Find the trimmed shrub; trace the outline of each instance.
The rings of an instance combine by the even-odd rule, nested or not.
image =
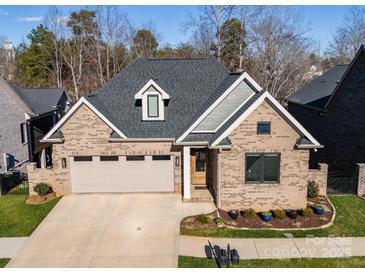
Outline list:
[[[285,210],[281,209],[275,209],[274,211],[273,209],[273,214],[275,218],[280,219],[284,219],[286,217],[286,213]]]
[[[307,197],[314,198],[318,196],[319,194],[319,187],[317,183],[313,180],[309,180],[311,181],[308,181],[307,190]]]
[[[313,209],[309,207],[307,207],[303,209],[302,212],[302,216],[307,218],[311,217],[314,213],[313,214]]]
[[[206,215],[199,215],[196,217],[198,222],[202,224],[206,224],[210,223],[211,219],[210,220],[210,216]]]
[[[42,196],[46,196],[48,194],[53,192],[53,190],[51,186],[45,183],[40,183],[36,184],[33,188],[33,189],[38,195]]]
[[[256,213],[254,209],[250,208],[246,210],[244,210],[243,215],[244,217],[248,218],[252,218],[256,216]]]
[[[216,224],[225,224],[225,222],[224,218],[220,217],[217,217],[215,220]]]

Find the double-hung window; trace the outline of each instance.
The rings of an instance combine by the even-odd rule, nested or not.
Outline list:
[[[246,183],[279,183],[280,169],[280,153],[246,153]]]
[[[147,95],[147,109],[148,117],[150,118],[154,118],[159,117],[159,100],[158,95]]]

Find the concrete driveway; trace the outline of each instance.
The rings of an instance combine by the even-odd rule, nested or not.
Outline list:
[[[182,204],[177,194],[74,194],[63,197],[62,199],[36,230],[24,246],[9,263],[7,267],[177,267],[179,226]]]

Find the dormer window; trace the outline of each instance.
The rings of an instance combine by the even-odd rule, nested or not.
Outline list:
[[[142,104],[142,121],[159,120],[164,120],[164,106],[165,108],[164,100],[169,100],[170,96],[154,81],[151,79],[135,96],[135,100],[141,100]]]
[[[147,95],[147,107],[148,117],[151,118],[155,118],[159,116],[159,108],[158,104],[159,96],[157,95]]]

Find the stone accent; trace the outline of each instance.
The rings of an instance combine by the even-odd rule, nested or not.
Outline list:
[[[36,184],[41,183],[45,183],[50,185],[55,189],[56,186],[55,173],[53,169],[39,168],[37,168],[37,164],[35,163],[29,163],[27,166],[28,177],[29,185],[29,194],[31,195],[36,193],[33,190],[33,188]]]
[[[65,194],[71,192],[71,188],[69,162],[69,157],[80,155],[84,156],[105,155],[145,155],[168,154],[173,155],[175,183],[175,192],[181,193],[182,176],[181,171],[181,148],[173,146],[172,142],[126,142],[114,143],[108,141],[112,130],[107,124],[103,121],[90,109],[85,105],[81,105],[60,129],[64,136],[64,142],[60,144],[53,144],[53,169],[35,169],[29,166],[29,181],[31,185],[42,180],[49,183],[58,194]],[[175,167],[175,157],[180,157],[180,163],[179,167]],[[66,158],[67,167],[62,168],[62,158]]]
[[[219,169],[219,177],[218,204],[220,208],[228,210],[231,209],[240,209],[253,208],[256,210],[267,210],[277,208],[302,208],[306,206],[307,202],[307,191],[308,169],[309,151],[297,149],[293,147],[300,136],[267,102],[263,102],[260,106],[249,115],[229,136],[233,147],[229,150],[222,150],[218,153]],[[245,153],[252,153],[254,152],[266,153],[271,152],[280,153],[280,174],[279,183],[271,184],[245,184]],[[257,135],[257,121],[271,121],[271,135]]]
[[[318,165],[318,169],[309,169],[308,181],[312,180],[316,182],[318,184],[319,188],[319,195],[326,195],[327,185],[328,165],[323,163],[321,163]]]
[[[357,164],[358,168],[358,186],[357,195],[361,197],[365,197],[365,164],[363,163],[359,163]]]

